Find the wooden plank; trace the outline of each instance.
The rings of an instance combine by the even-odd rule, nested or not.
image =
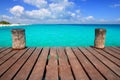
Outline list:
[[[120,56],[120,51],[116,49],[111,47],[106,47],[116,53],[118,53]]]
[[[119,50],[120,52],[120,47],[114,47],[114,48]]]
[[[71,67],[72,69],[76,80],[89,80],[89,79],[82,67],[74,54],[70,48],[66,48],[66,52],[70,63],[71,65]]]
[[[41,49],[40,48],[36,48],[38,49],[35,49],[35,52],[34,50],[32,54],[27,61],[21,69],[13,79],[14,80],[27,80],[27,78],[29,78],[30,73],[36,61],[39,56],[38,56],[40,53]]]
[[[73,50],[75,54],[85,69],[88,74],[92,80],[106,80],[104,78],[95,68],[89,61],[82,53],[83,52],[79,52],[81,51],[77,49],[79,48],[73,48]]]
[[[0,53],[1,51],[1,50],[4,48],[0,48]]]
[[[103,49],[103,50],[115,57],[119,59],[120,61],[120,55],[115,53],[115,52],[112,51],[106,48]]]
[[[47,62],[47,58],[49,50],[49,48],[44,48],[42,51],[42,52],[33,70],[29,78],[29,80],[42,80],[44,75],[46,63]]]
[[[120,68],[109,60],[103,56],[101,55],[97,52],[91,48],[86,48],[88,49],[93,52],[91,53],[95,56],[102,62],[111,70],[112,70],[112,72],[116,73],[119,77],[120,73]]]
[[[23,55],[26,50],[26,49],[22,50],[21,50],[11,58],[2,65],[0,67],[0,76],[5,72],[11,67],[14,65],[12,64],[15,64],[18,59]]]
[[[57,48],[59,49],[53,48],[51,48],[50,53],[50,58],[47,66],[45,70],[45,67],[47,63],[47,57],[49,53],[49,49],[48,48],[44,48],[42,52],[41,51],[40,49],[36,49],[34,53],[34,48],[30,48],[32,49],[21,50],[15,54],[12,54],[16,52],[11,50],[7,52],[8,49],[2,50],[4,51],[0,53],[0,56],[2,53],[3,57],[0,59],[0,63],[4,63],[1,65],[0,66],[0,80],[13,80],[11,79],[20,80],[24,80],[28,79],[33,80],[55,80],[72,80],[77,79],[79,80],[78,76],[81,76],[82,78],[84,80],[83,77],[88,77],[85,79],[88,79],[95,80],[93,79],[102,80],[106,79],[111,80],[119,80],[120,78],[120,74],[119,76],[120,70],[120,60],[114,55],[116,52],[117,51],[118,56],[119,50],[118,50],[114,48],[113,48],[115,51],[109,48],[106,48],[110,51],[115,53],[113,54],[110,54],[110,53],[106,51],[100,50],[101,52],[94,50],[96,49],[90,48],[80,48],[80,50],[75,48],[74,47],[72,52],[71,48],[66,48],[66,55],[63,48]],[[31,59],[30,60],[30,61],[27,60]],[[35,57],[32,56],[34,55]],[[75,68],[77,69],[72,69]],[[91,75],[94,74],[96,75]],[[51,57],[52,55],[52,59]],[[117,69],[116,67],[117,65]],[[40,54],[37,54],[38,53]],[[24,67],[25,66],[27,67]],[[82,74],[79,74],[80,73]],[[20,78],[21,77],[23,78]],[[44,78],[45,77],[47,78]]]
[[[0,53],[0,59],[11,52],[13,50],[10,48]]]
[[[59,75],[61,80],[74,80],[74,77],[73,77],[71,69],[67,59],[67,56],[66,56],[63,48],[58,48],[57,50],[59,62]]]
[[[57,57],[56,48],[51,48],[50,51],[50,58],[48,62],[48,65],[46,67],[46,76],[45,80],[58,80],[58,65],[56,57]]]
[[[2,52],[8,49],[9,48],[1,48],[0,51],[0,55],[1,53]]]
[[[86,56],[93,64],[98,69],[99,72],[101,72],[105,78],[109,80],[119,80],[119,77],[115,74],[110,69],[108,69],[108,67],[107,67],[100,60],[98,60],[99,59],[92,55],[91,53],[96,52],[93,50],[92,49],[89,49],[89,51],[84,48],[81,48],[81,47],[79,49],[84,53],[84,55],[86,55]],[[89,51],[91,51],[89,52]],[[92,52],[90,53],[90,52]],[[88,48],[87,49],[88,49]]]
[[[34,48],[31,48],[26,51],[28,52],[25,52],[25,53],[14,65],[10,68],[9,69],[3,76],[2,75],[0,79],[3,80],[11,80],[21,68],[23,65],[24,63],[25,65],[25,63],[28,59],[32,52],[33,52]]]
[[[16,55],[14,54],[18,52],[18,50],[14,50],[12,51],[7,55],[1,58],[0,61],[0,66],[6,61],[10,59],[13,55]]]
[[[120,49],[120,46],[118,46],[116,47]]]
[[[59,65],[69,65],[67,55],[65,53],[64,48],[58,48],[57,50],[59,61]]]
[[[113,48],[119,51],[120,51],[120,48],[118,47],[111,47]]]
[[[4,48],[0,48],[0,53],[1,51],[1,50]]]
[[[100,49],[93,49],[96,50],[98,52],[100,52],[98,53],[102,55],[111,61],[115,64],[119,66],[120,68],[120,60],[109,54]]]

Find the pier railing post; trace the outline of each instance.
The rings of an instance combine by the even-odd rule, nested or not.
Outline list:
[[[26,46],[25,34],[25,30],[23,29],[14,29],[10,32],[12,32],[12,48],[15,49],[24,49]]]
[[[105,41],[106,33],[106,29],[102,29],[99,28],[95,29],[95,34],[94,47],[97,48],[104,48]]]

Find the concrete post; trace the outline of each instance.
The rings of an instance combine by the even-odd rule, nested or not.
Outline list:
[[[96,30],[95,28],[95,36],[94,47],[97,48],[104,48],[105,38],[106,34],[106,30],[104,29],[97,28]]]
[[[15,49],[24,49],[26,46],[25,34],[25,30],[23,29],[13,29],[12,32],[12,48]]]

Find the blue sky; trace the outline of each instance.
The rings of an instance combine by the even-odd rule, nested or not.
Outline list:
[[[49,23],[60,23],[65,24],[63,23],[82,24],[90,24],[88,23],[95,24],[104,24],[108,23],[115,24],[120,24],[120,0],[2,0],[0,3],[0,20],[6,20],[12,23],[28,23],[37,24],[42,23],[40,24]]]

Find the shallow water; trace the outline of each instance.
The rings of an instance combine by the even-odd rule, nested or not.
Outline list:
[[[33,25],[20,26],[6,27],[0,27],[0,47],[10,47],[12,46],[11,31],[12,29],[19,28],[24,28],[26,31],[26,45],[30,47],[58,47],[62,46],[63,47],[68,46],[72,47],[81,46],[87,47],[85,46],[93,46],[94,44],[94,34],[95,28],[105,28],[107,31],[106,37],[106,41],[105,45],[108,46],[120,46],[120,36],[119,38],[120,32],[120,25],[114,25],[106,24],[108,25],[94,24],[90,25],[90,24],[83,25],[75,24],[44,24],[37,24]]]

